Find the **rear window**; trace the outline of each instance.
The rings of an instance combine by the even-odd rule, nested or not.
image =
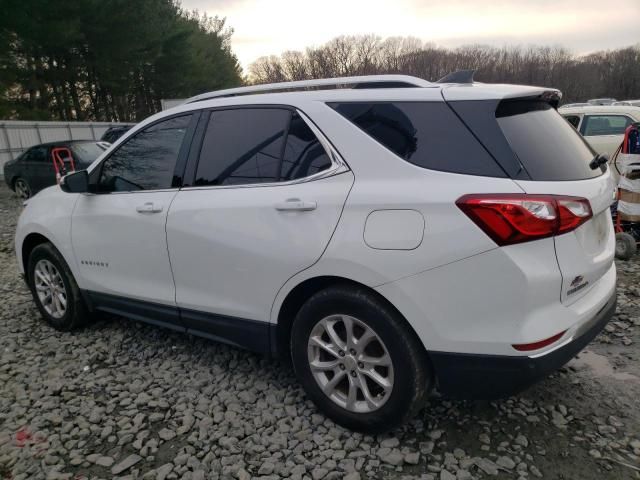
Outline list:
[[[413,164],[424,168],[462,174],[497,177],[506,177],[505,173],[445,102],[358,102],[356,103],[329,103],[330,106],[396,155]]]
[[[548,103],[539,101],[506,101],[499,104],[495,115],[499,126],[515,155],[533,180],[547,181],[576,180],[597,177],[604,172],[600,169],[592,170],[588,165],[596,154],[569,123]]]

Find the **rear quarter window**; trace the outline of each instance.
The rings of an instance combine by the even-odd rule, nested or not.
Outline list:
[[[505,173],[482,145],[449,107],[445,102],[350,102],[348,103],[329,103],[329,106],[353,123],[378,142],[401,158],[417,166],[433,170],[472,175],[496,177],[506,177]]]

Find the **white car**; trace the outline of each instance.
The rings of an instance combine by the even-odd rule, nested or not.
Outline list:
[[[492,397],[514,394],[567,362],[602,329],[615,310],[614,234],[609,209],[614,188],[609,172],[570,125],[555,111],[560,92],[532,86],[434,83],[407,76],[374,76],[299,82],[242,88],[205,94],[135,125],[86,171],[67,175],[61,185],[47,189],[30,199],[19,220],[15,242],[18,261],[42,316],[55,328],[68,331],[84,323],[94,311],[109,312],[290,359],[306,394],[332,419],[349,428],[373,433],[391,429],[410,418],[422,406],[432,386],[451,396]]]
[[[635,106],[640,107],[640,100],[625,100],[623,101],[617,101],[612,104],[614,106]]]
[[[612,157],[622,142],[626,128],[632,123],[640,121],[640,106],[632,106],[600,105],[596,106],[566,107],[558,109],[563,117],[580,132],[595,151]]]

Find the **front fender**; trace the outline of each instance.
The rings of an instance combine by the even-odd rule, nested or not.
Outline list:
[[[43,190],[29,200],[18,220],[15,236],[15,250],[20,273],[25,273],[25,267],[22,256],[24,242],[29,235],[36,234],[44,237],[55,246],[63,256],[74,276],[78,280],[76,273],[78,271],[71,245],[71,227],[73,210],[79,194],[70,194],[63,192],[57,185]]]

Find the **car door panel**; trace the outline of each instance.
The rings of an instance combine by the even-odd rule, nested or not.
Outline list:
[[[43,188],[47,186],[43,181],[43,176],[42,171],[47,161],[49,149],[45,146],[34,146],[26,152],[21,162],[20,176],[28,182],[32,195],[36,193]]]
[[[280,287],[292,276],[310,266],[320,258],[335,229],[354,178],[351,171],[330,177],[292,185],[199,189],[187,189],[180,191],[172,205],[167,222],[167,238],[176,286],[176,304],[181,308],[252,320],[267,321],[273,301]],[[288,201],[293,204],[284,208],[281,204]],[[192,325],[201,329],[206,327],[201,323]]]
[[[92,193],[81,195],[74,209],[71,232],[74,255],[81,272],[82,288],[89,291],[98,308],[165,325],[182,328],[175,302],[175,289],[167,249],[165,225],[169,208],[178,191],[179,185],[174,184],[182,174],[192,132],[195,125],[191,114],[183,114],[156,122],[139,131],[123,143],[92,171]]]
[[[580,131],[586,140],[596,152],[612,156],[623,141],[625,128],[633,121],[628,116],[619,114],[592,114],[584,116],[580,126]]]
[[[250,332],[268,322],[273,301],[279,289],[291,277],[320,259],[336,227],[354,178],[352,173],[335,162],[338,157],[329,155],[330,147],[313,125],[292,109],[272,106],[214,110],[207,118],[201,136],[200,158],[190,159],[197,167],[187,166],[193,177],[185,181],[193,188],[183,188],[172,203],[167,222],[167,239],[176,287],[176,302],[182,313],[186,328],[216,336],[234,334],[229,318],[249,320]]]
[[[603,135],[601,136],[585,136],[585,139],[589,144],[597,153],[609,155],[609,156],[613,155],[618,147],[622,143],[624,135]]]
[[[83,281],[83,288],[96,292],[114,295],[123,295],[135,299],[164,304],[174,304],[174,291],[171,269],[168,261],[165,230],[166,212],[178,190],[162,192],[139,192],[89,195],[81,195],[73,212],[72,240],[75,257],[80,268]],[[152,213],[139,212],[138,208],[146,208],[150,204],[161,211]]]
[[[53,160],[51,152],[52,148],[47,149],[46,157],[37,162],[34,162],[33,167],[33,171],[38,190],[46,188],[56,183],[55,170],[53,166]]]

